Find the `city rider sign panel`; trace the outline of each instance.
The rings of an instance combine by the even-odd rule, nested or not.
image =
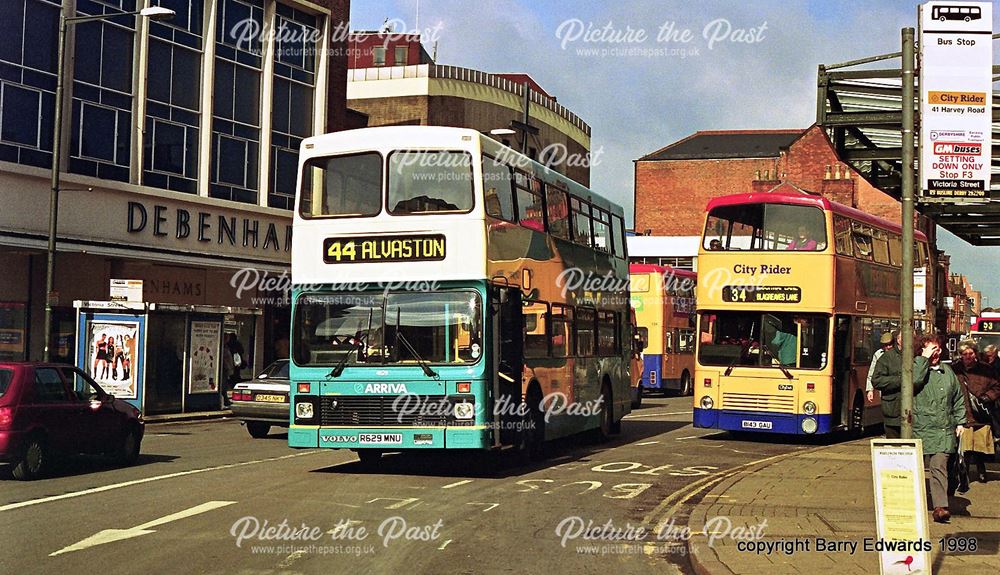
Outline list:
[[[919,7],[920,34],[919,39],[919,80],[921,113],[920,132],[921,154],[919,165],[921,186],[924,198],[989,198],[991,145],[992,85],[992,5],[988,2],[929,2]]]

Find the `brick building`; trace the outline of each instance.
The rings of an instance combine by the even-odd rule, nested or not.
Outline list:
[[[348,56],[346,63],[350,69],[415,65],[433,63],[432,57],[423,46],[420,34],[398,34],[391,31],[353,31],[348,38]]]

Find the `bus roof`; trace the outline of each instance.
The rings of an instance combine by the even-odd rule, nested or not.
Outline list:
[[[764,192],[756,192],[723,196],[711,199],[706,207],[706,212],[718,207],[751,203],[766,203],[785,204],[815,207],[827,211],[842,215],[861,222],[898,233],[902,232],[901,226],[891,221],[875,216],[854,208],[830,200],[824,197],[804,192],[790,185],[781,185],[776,189]],[[914,233],[916,239],[927,241],[926,235],[916,229]]]
[[[678,277],[684,277],[694,279],[697,277],[697,273],[689,270],[686,270],[652,264],[629,264],[629,273],[657,273],[662,275],[668,273]]]
[[[549,179],[561,180],[572,195],[587,201],[624,219],[624,208],[556,171],[473,129],[441,126],[410,126],[370,127],[329,133],[304,139],[302,143],[300,159],[334,153],[349,153],[370,150],[392,150],[420,148],[463,149],[475,147],[482,152],[495,157],[499,156],[518,166],[537,175],[544,175]]]

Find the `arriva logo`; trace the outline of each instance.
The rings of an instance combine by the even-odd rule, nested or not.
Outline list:
[[[405,384],[372,383],[368,383],[364,389],[364,393],[383,394],[407,394],[408,392]]]

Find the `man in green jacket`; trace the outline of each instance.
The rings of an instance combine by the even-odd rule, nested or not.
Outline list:
[[[881,392],[881,403],[886,439],[900,439],[900,399],[902,364],[902,331],[897,331],[896,335],[895,346],[885,351],[877,362],[871,379],[873,387]],[[913,377],[914,385],[914,394],[918,393],[919,387],[926,378],[927,363],[923,362],[919,368],[915,364]]]
[[[964,395],[959,380],[950,367],[940,362],[941,350],[940,339],[936,336],[923,337],[922,355],[914,359],[914,371],[913,430],[915,438],[921,439],[925,466],[927,467],[934,522],[946,523],[950,517],[948,506],[948,484],[958,445],[958,439],[967,423],[967,415]],[[922,377],[917,378],[918,371]]]

